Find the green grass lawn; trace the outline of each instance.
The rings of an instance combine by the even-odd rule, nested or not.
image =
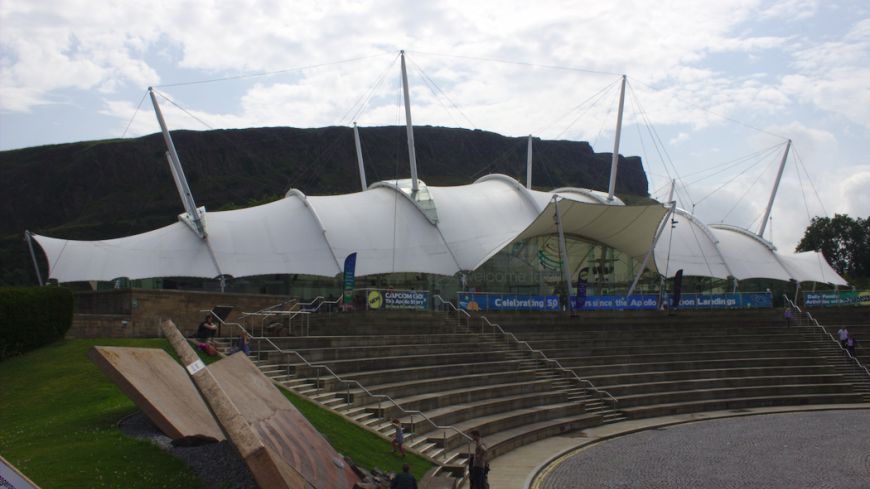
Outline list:
[[[138,410],[133,403],[113,385],[86,356],[88,349],[93,345],[161,348],[171,352],[167,341],[160,339],[101,339],[62,341],[23,355],[0,362],[0,453],[42,488],[197,488],[203,486],[184,464],[151,443],[126,437],[115,427],[119,419]],[[290,393],[284,393],[339,451],[364,467],[393,471],[400,467],[402,460],[392,455],[389,443],[336,415]],[[426,460],[409,454],[406,460],[418,478],[431,466]]]

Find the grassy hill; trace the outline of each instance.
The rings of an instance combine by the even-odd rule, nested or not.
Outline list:
[[[138,410],[134,404],[112,384],[86,356],[87,350],[94,345],[162,348],[171,353],[168,341],[161,339],[103,339],[99,340],[65,340],[0,363],[0,384],[4,387],[0,400],[0,453],[42,488],[168,488],[197,488],[203,486],[186,465],[153,444],[124,436],[117,427],[118,420]],[[364,467],[397,470],[402,461],[391,455],[389,443],[336,415],[292,394],[284,393],[340,453],[347,455]],[[409,454],[406,459],[418,479],[431,466],[425,459]]]
[[[0,207],[0,285],[35,284],[33,268],[22,240],[24,229],[51,236],[75,239],[107,239],[145,231],[175,222],[182,208],[165,159],[165,147],[160,133],[135,139],[94,141],[36,147],[0,152],[0,190],[7,205]],[[210,210],[234,208],[281,198],[292,187],[314,196],[360,191],[352,129],[343,127],[304,129],[277,127],[252,129],[172,132],[195,201]],[[422,126],[414,129],[419,177],[431,185],[465,185],[488,173],[504,173],[524,182],[527,139],[507,137],[484,131]],[[534,187],[545,189],[569,186],[606,190],[610,173],[611,153],[595,153],[587,142],[534,140]],[[409,177],[405,127],[373,127],[360,129],[368,182]],[[621,195],[647,196],[649,187],[639,157],[621,158],[616,191]]]

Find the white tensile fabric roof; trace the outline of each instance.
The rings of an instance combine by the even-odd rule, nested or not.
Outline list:
[[[848,285],[829,265],[821,253],[815,252],[793,253],[781,253],[769,242],[742,228],[721,224],[706,226],[684,210],[677,208],[671,218],[675,223],[670,230],[666,227],[655,247],[654,258],[658,272],[672,278],[678,269],[683,269],[684,275],[723,278],[733,277],[739,280],[762,278],[790,281],[828,283],[836,285]]]
[[[345,256],[357,252],[356,275],[415,272],[451,275],[459,271],[475,269],[519,236],[535,236],[530,226],[542,233],[555,232],[551,202],[556,193],[528,190],[512,178],[501,175],[489,175],[470,185],[451,187],[425,187],[437,207],[437,221],[433,223],[413,200],[393,184],[376,184],[364,192],[332,196],[307,197],[299,191],[290,191],[285,199],[251,208],[205,214],[207,240],[201,239],[182,221],[139,235],[100,241],[76,241],[33,235],[48,256],[50,277],[61,282],[168,276],[216,277],[223,274],[237,277],[282,273],[334,276],[342,271]],[[566,231],[626,250],[633,256],[644,253],[666,209],[660,205],[629,207],[602,205],[599,192],[564,190],[562,212]],[[635,243],[647,243],[638,249]]]
[[[180,276],[212,278],[222,275],[237,277],[282,273],[334,276],[342,272],[344,257],[357,252],[356,275],[408,272],[448,275],[477,268],[512,241],[556,233],[554,196],[561,197],[558,206],[565,234],[602,243],[640,260],[648,251],[660,225],[664,227],[648,267],[670,277],[681,268],[686,275],[744,279],[759,277],[846,285],[819,253],[779,254],[771,244],[744,230],[723,225],[707,226],[679,208],[672,217],[678,224],[671,229],[662,220],[667,211],[663,205],[625,206],[618,199],[608,202],[602,192],[569,188],[548,192],[530,190],[505,175],[488,175],[469,185],[450,187],[420,187],[431,201],[414,201],[398,181],[373,184],[368,191],[341,195],[308,197],[293,189],[280,201],[245,209],[209,213],[204,216],[208,237],[201,240],[183,221],[139,235],[99,241],[76,241],[33,235],[48,257],[50,277],[62,282]]]

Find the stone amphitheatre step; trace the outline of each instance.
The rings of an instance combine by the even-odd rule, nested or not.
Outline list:
[[[503,352],[495,351],[471,351],[473,352],[449,353],[437,353],[421,355],[403,355],[375,358],[365,358],[346,360],[325,361],[320,363],[328,366],[334,372],[338,374],[366,372],[374,370],[395,369],[468,363],[469,362],[482,363],[499,361],[504,359]],[[303,376],[316,375],[316,367],[301,366],[297,368],[298,375]]]
[[[800,338],[802,334],[797,327],[793,329],[777,327],[751,328],[737,328],[732,327],[725,329],[705,330],[692,330],[684,328],[659,329],[651,330],[639,330],[629,333],[616,334],[618,332],[603,330],[559,331],[546,332],[542,331],[516,333],[517,338],[532,344],[556,342],[563,340],[574,342],[586,342],[600,340],[627,339],[634,339],[646,342],[654,342],[662,340],[671,340],[676,337],[690,341],[694,341],[705,338],[729,338],[743,336],[751,337]]]
[[[449,425],[454,426],[466,420],[499,415],[503,413],[510,413],[529,408],[541,408],[568,403],[575,406],[582,412],[583,404],[569,402],[564,392],[554,391],[552,392],[536,392],[495,397],[470,402],[460,403],[423,411],[427,418],[438,425],[444,426]],[[436,428],[425,422],[419,422],[414,429],[419,434],[427,433]],[[405,423],[411,423],[413,419],[409,416],[400,418]]]
[[[351,372],[342,374],[343,379],[359,381],[362,385],[382,384],[414,379],[429,379],[442,377],[447,372],[464,372],[468,374],[478,374],[510,371],[514,372],[520,370],[518,361],[510,360],[436,365],[427,365],[402,368],[394,368],[383,370],[373,370],[362,372]],[[335,379],[327,378],[324,373],[321,377],[321,385],[327,388],[332,388],[340,384]]]
[[[790,357],[760,358],[720,359],[694,361],[616,364],[603,366],[591,366],[587,367],[573,365],[569,367],[576,372],[581,378],[607,374],[661,371],[680,370],[698,370],[720,368],[732,368],[738,366],[751,367],[803,366],[807,365],[820,364],[825,360],[809,356]],[[561,363],[567,367],[566,362]]]
[[[721,400],[735,398],[749,398],[769,396],[798,396],[803,394],[822,395],[828,394],[833,395],[845,394],[854,395],[852,385],[848,383],[827,383],[823,384],[769,385],[737,387],[733,388],[719,388],[663,392],[618,396],[619,408],[623,410],[636,406],[681,403],[686,403],[709,400]]]
[[[806,341],[808,342],[774,343],[714,343],[702,345],[685,345],[677,343],[670,345],[660,345],[655,347],[639,345],[631,346],[597,347],[592,348],[586,347],[579,347],[567,349],[542,349],[551,358],[559,359],[572,357],[577,358],[625,355],[630,356],[646,354],[650,355],[657,354],[692,353],[734,351],[755,352],[769,350],[790,350],[798,352],[806,352],[814,356],[823,347],[823,343]]]
[[[403,344],[379,346],[309,348],[293,350],[311,363],[319,363],[333,361],[357,359],[382,358],[391,357],[398,354],[405,355],[415,355],[428,354],[434,350],[455,353],[477,352],[495,349],[484,345],[468,342],[460,343],[440,343],[436,346],[431,344]],[[277,352],[266,352],[269,359],[278,358],[285,354]]]
[[[533,348],[547,351],[554,349],[562,350],[571,349],[591,355],[595,352],[620,351],[632,352],[713,350],[738,349],[763,349],[775,345],[779,348],[804,348],[813,346],[822,343],[817,339],[808,339],[797,336],[789,336],[781,338],[765,335],[743,336],[734,336],[698,337],[690,339],[681,337],[669,338],[664,338],[654,341],[645,341],[641,339],[602,339],[591,341],[574,341],[568,337],[561,341],[532,342],[528,344]]]
[[[583,406],[575,403],[568,402],[564,403],[525,408],[466,420],[451,425],[456,430],[466,433],[476,429],[485,437],[503,431],[559,418],[580,417],[584,415]],[[437,429],[429,432],[423,438],[449,451],[466,443],[466,438],[456,431],[449,429]]]
[[[536,382],[541,380],[538,375],[542,371],[538,369],[513,370],[500,372],[489,372],[477,374],[454,375],[462,371],[450,369],[442,373],[450,376],[422,379],[412,378],[408,380],[383,384],[365,385],[371,394],[386,394],[396,399],[418,395],[422,395],[447,391],[454,389],[473,389],[480,386],[487,386],[512,382]],[[362,398],[363,391],[359,389],[351,389],[351,395],[356,399],[370,406],[378,404]]]
[[[635,384],[609,385],[606,390],[619,399],[625,396],[659,393],[664,393],[674,391],[686,391],[751,387],[774,386],[783,384],[788,385],[797,385],[806,384],[810,386],[818,384],[840,384],[845,380],[846,376],[836,373],[822,374],[795,376],[775,376],[708,378],[695,378],[688,380],[639,383]]]
[[[822,350],[818,348],[797,349],[738,350],[706,351],[692,351],[623,354],[597,355],[577,357],[575,350],[547,350],[548,357],[561,361],[570,358],[587,366],[629,363],[652,363],[678,360],[687,361],[691,360],[752,358],[761,355],[767,358],[791,356],[811,356],[816,355]]]
[[[478,336],[465,333],[459,334],[449,334],[440,333],[421,335],[412,334],[392,335],[357,335],[323,336],[278,337],[269,339],[282,349],[334,348],[347,347],[381,346],[415,344],[441,344],[471,342],[476,344],[479,340]]]
[[[861,394],[850,393],[810,394],[804,393],[795,395],[767,395],[745,398],[716,399],[700,400],[694,401],[620,408],[625,415],[632,419],[663,416],[710,410],[732,410],[758,407],[790,405],[827,404],[854,403],[863,402]]]
[[[662,382],[703,378],[752,377],[777,376],[806,376],[824,374],[832,372],[832,365],[823,365],[774,366],[762,367],[743,367],[669,371],[621,373],[592,376],[587,378],[596,385],[606,389],[612,385]]]
[[[601,424],[605,420],[602,416],[595,414],[585,414],[577,416],[571,416],[553,419],[501,431],[481,438],[483,442],[487,447],[490,458],[494,458],[520,447],[533,443],[542,439],[567,433],[578,431]],[[468,450],[467,446],[460,446],[456,452],[467,457]]]
[[[447,387],[435,392],[430,392],[404,397],[392,397],[398,405],[407,410],[417,410],[426,412],[447,406],[451,406],[475,401],[507,396],[512,396],[533,393],[539,394],[544,393],[559,392],[553,388],[552,381],[546,380],[534,380],[530,381],[507,383],[500,383],[491,382],[487,385],[467,386],[451,390]],[[402,411],[390,403],[384,404],[382,401],[380,410],[377,403],[371,403],[366,406],[368,410],[385,418],[402,417]]]

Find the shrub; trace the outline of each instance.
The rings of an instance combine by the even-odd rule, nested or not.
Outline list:
[[[15,288],[0,288],[0,360],[46,345],[64,337],[71,325],[73,312],[73,301],[72,294],[68,289],[56,287],[17,287]]]

